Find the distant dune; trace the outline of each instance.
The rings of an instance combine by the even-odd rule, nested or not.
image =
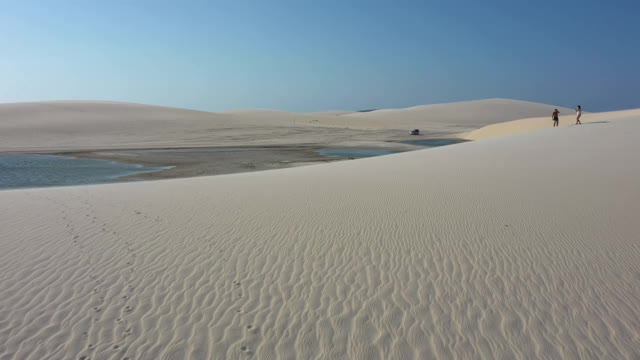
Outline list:
[[[180,139],[182,132],[204,130],[215,124],[221,126],[233,124],[232,118],[224,115],[172,108],[126,103],[88,101],[54,101],[28,103],[0,104],[0,150],[18,150],[26,148],[54,148],[58,149],[73,148],[144,146],[156,144],[171,144],[172,139]]]
[[[53,101],[26,103],[0,104],[0,151],[43,150],[60,150],[106,148],[132,148],[194,146],[214,146],[220,144],[229,144],[229,139],[237,139],[238,144],[279,136],[283,131],[270,133],[272,130],[292,125],[291,117],[300,118],[300,115],[261,111],[248,113],[214,113],[138,104],[94,101]]]
[[[0,359],[464,359],[640,359],[640,167],[640,115],[631,118],[611,121],[604,115],[600,122],[374,158],[272,171],[151,182],[7,191],[0,191]],[[214,121],[216,116],[194,114],[189,123]],[[74,123],[84,121],[74,110]],[[40,121],[46,122],[46,108]]]
[[[403,129],[433,127],[440,128],[452,128],[456,127],[470,129],[491,124],[529,117],[550,115],[555,107],[564,113],[571,111],[570,109],[544,104],[523,101],[503,99],[489,99],[483,100],[427,105],[418,106],[401,109],[393,109],[377,110],[369,112],[348,114],[343,116],[368,122],[372,126],[376,125],[385,128]]]

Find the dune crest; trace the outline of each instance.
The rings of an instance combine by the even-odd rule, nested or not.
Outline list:
[[[455,126],[476,127],[528,117],[541,116],[551,112],[555,108],[559,108],[563,113],[571,109],[545,104],[524,101],[505,99],[488,99],[486,100],[479,100],[418,106],[400,109],[386,109],[369,112],[344,115],[355,119],[366,119],[370,121],[387,122],[386,127],[398,127],[402,128],[423,126],[427,124],[439,124],[443,126]]]
[[[519,134],[548,128],[552,127],[551,115],[548,116],[515,120],[507,122],[489,125],[467,133],[460,134],[460,137],[469,140],[478,140]],[[595,113],[582,113],[581,122],[586,124],[590,123],[612,121],[640,116],[640,109],[629,110]],[[560,127],[575,125],[576,118],[575,111],[561,112],[560,121]]]

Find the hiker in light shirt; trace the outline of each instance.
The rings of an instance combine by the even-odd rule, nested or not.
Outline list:
[[[580,105],[578,105],[576,109],[576,125],[579,124],[581,124],[580,118],[582,114],[582,109]]]

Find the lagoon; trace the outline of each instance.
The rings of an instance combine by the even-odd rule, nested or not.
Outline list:
[[[383,149],[355,149],[343,148],[341,149],[322,149],[317,152],[322,156],[337,158],[360,158],[373,157],[378,156],[387,155],[399,152],[399,151]]]
[[[106,160],[83,159],[64,156],[27,154],[6,154],[0,156],[0,189],[13,189],[22,188],[94,184],[125,181],[122,177],[143,173],[161,171],[172,167],[146,167],[141,165],[120,163]]]

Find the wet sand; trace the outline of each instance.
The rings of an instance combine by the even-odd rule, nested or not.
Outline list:
[[[111,150],[99,151],[67,152],[59,152],[54,154],[82,158],[109,160],[123,163],[138,164],[149,167],[168,166],[174,166],[174,168],[162,171],[131,175],[122,179],[153,180],[227,174],[269,170],[348,160],[350,158],[340,158],[323,156],[317,152],[321,149],[332,148],[325,146],[301,146],[231,147],[205,148]],[[390,142],[386,147],[350,147],[354,149],[378,149],[393,150],[399,152],[422,149],[422,147]]]

